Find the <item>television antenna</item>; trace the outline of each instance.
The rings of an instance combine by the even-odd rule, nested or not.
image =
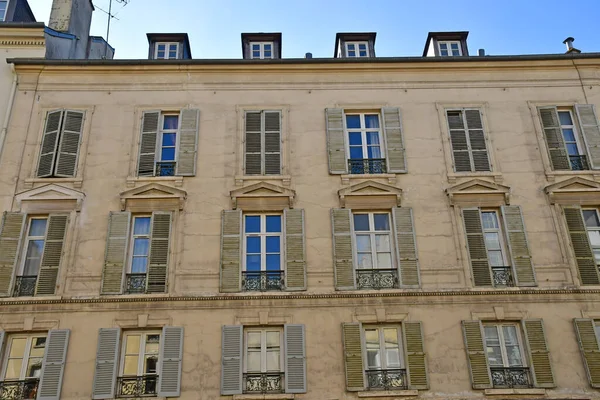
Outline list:
[[[113,0],[110,0],[109,1],[109,6],[108,11],[106,11],[99,7],[95,5],[95,7],[99,9],[101,11],[107,14],[108,21],[107,22],[106,44],[105,49],[105,54],[104,58],[107,59],[108,43],[109,39],[110,29],[111,20],[114,18],[118,20],[120,20],[119,19],[115,17],[117,16],[112,14],[112,8]],[[132,0],[114,0],[118,3],[123,4],[123,8],[124,7]]]

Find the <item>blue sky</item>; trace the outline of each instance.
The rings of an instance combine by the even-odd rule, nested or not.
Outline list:
[[[241,58],[240,32],[282,32],[283,40],[282,56],[286,58],[303,57],[306,52],[312,52],[314,57],[332,57],[336,32],[377,31],[376,50],[377,56],[421,56],[428,31],[466,30],[470,32],[468,42],[470,54],[477,54],[477,49],[484,48],[488,54],[514,54],[561,53],[566,50],[562,42],[568,36],[575,36],[574,46],[585,52],[600,52],[600,0],[444,0],[253,0],[130,0],[126,7],[113,0],[113,12],[119,20],[112,19],[109,42],[116,48],[116,58],[147,58],[147,40],[145,34],[149,32],[184,32],[189,33],[193,58]],[[108,10],[109,0],[93,0],[96,7],[92,24],[92,34],[106,36],[107,15],[97,8]],[[47,22],[52,0],[29,0],[37,20]]]

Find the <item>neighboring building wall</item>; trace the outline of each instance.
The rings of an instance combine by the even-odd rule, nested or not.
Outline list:
[[[87,59],[113,59],[115,51],[102,37],[92,36],[89,39],[88,48]]]
[[[66,40],[50,39],[50,41],[58,43],[51,47],[60,47],[61,50],[52,50],[49,54],[49,58],[59,58],[86,59],[88,40],[91,24],[92,15],[94,8],[90,0],[54,0],[52,6],[48,27],[53,30],[62,33],[68,34],[73,37],[72,43]],[[67,47],[73,47],[69,53],[65,53]],[[51,35],[56,38],[60,35]]]

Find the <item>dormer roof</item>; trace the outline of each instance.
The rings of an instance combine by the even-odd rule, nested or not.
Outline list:
[[[272,59],[280,59],[282,52],[282,35],[280,32],[268,33],[259,32],[257,33],[242,33],[241,35],[242,51],[243,59],[252,59],[251,55],[250,42],[273,42],[273,54]]]
[[[440,56],[439,51],[437,44],[438,41],[457,41],[461,43],[461,48],[462,56],[468,56],[467,37],[469,33],[468,31],[455,31],[451,32],[429,32],[428,35],[423,53],[423,57],[432,56]]]
[[[337,33],[336,36],[334,52],[334,58],[346,58],[344,42],[359,42],[363,41],[368,42],[369,46],[369,57],[375,57],[375,49],[374,49],[376,37],[376,32],[348,32],[344,33]]]
[[[148,59],[154,59],[155,50],[154,45],[158,42],[175,42],[180,43],[179,50],[178,59],[192,59],[192,57],[190,45],[189,38],[187,33],[147,33],[147,36],[149,44],[149,48]]]

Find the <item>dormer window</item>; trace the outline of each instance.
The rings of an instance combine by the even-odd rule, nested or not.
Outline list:
[[[273,42],[250,42],[251,50],[251,59],[273,59]]]
[[[368,46],[368,42],[364,41],[359,42],[345,42],[347,57],[369,57]]]
[[[5,21],[5,17],[8,6],[8,0],[0,0],[0,22]]]
[[[459,41],[438,41],[439,51],[439,56],[460,56],[462,55],[460,43]]]
[[[179,43],[175,42],[157,42],[155,45],[155,59],[176,59],[180,57],[178,57]]]
[[[352,33],[337,33],[336,37],[334,53],[334,58],[368,58],[375,57],[375,43],[376,33],[372,32],[356,32]]]

